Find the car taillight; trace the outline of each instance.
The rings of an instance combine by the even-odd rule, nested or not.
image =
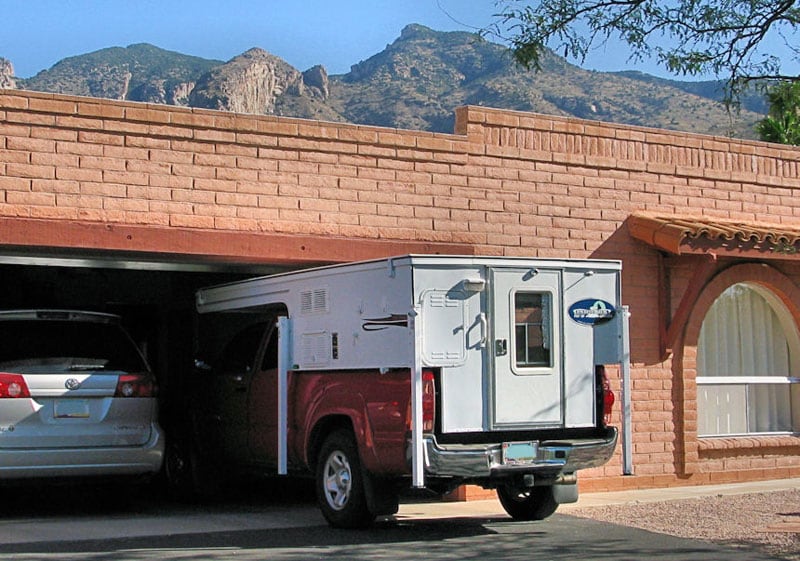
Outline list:
[[[596,375],[598,382],[598,391],[602,393],[602,403],[603,423],[608,425],[610,422],[613,406],[615,402],[615,396],[610,387],[610,383],[603,365],[598,365],[596,368]]]
[[[424,370],[422,374],[422,404],[423,426],[423,431],[430,432],[434,431],[435,417],[435,379],[433,371],[428,370]]]
[[[156,394],[156,387],[154,379],[150,375],[144,374],[126,374],[119,377],[114,397],[122,398],[135,397],[154,397]]]
[[[0,399],[9,398],[30,398],[30,393],[23,376],[18,374],[0,373]]]
[[[435,409],[436,405],[435,386],[435,376],[433,370],[423,370],[422,375],[422,426],[423,432],[433,432],[435,424]],[[406,418],[406,428],[411,431],[412,423],[412,406],[409,400]]]

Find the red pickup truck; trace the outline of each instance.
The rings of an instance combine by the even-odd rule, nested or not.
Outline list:
[[[205,289],[198,293],[199,322],[196,365],[189,385],[189,433],[168,443],[165,468],[172,485],[182,492],[206,492],[238,473],[262,475],[296,473],[314,476],[319,506],[330,525],[358,528],[398,509],[398,493],[412,485],[444,494],[467,482],[496,490],[505,510],[516,519],[542,519],[552,514],[560,503],[577,501],[577,470],[604,464],[614,452],[618,431],[606,424],[613,401],[603,365],[596,362],[593,346],[615,341],[614,312],[619,302],[619,264],[605,261],[559,262],[502,258],[410,256],[399,258],[289,273]]]

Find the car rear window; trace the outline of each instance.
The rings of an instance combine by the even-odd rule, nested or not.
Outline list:
[[[96,370],[139,372],[147,371],[147,367],[135,344],[120,327],[112,324],[73,321],[14,320],[0,321],[0,370],[7,371],[11,370],[26,373],[65,371]]]

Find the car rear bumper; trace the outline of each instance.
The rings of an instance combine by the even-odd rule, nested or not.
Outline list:
[[[503,462],[502,443],[497,443],[474,445],[465,444],[453,445],[440,445],[433,435],[424,435],[425,465],[426,475],[437,477],[453,477],[469,479],[482,479],[501,478],[516,474],[546,474],[550,476],[573,473],[579,470],[599,466],[607,462],[613,454],[618,438],[618,430],[611,426],[601,438],[587,439],[550,440],[538,442],[536,458],[523,464],[509,465]]]
[[[25,479],[57,477],[110,476],[137,475],[153,474],[160,470],[164,456],[165,440],[163,431],[157,424],[153,424],[150,440],[144,446],[128,447],[68,448],[54,449],[0,449],[0,480],[9,479]]]

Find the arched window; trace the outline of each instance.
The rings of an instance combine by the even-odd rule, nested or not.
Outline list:
[[[792,432],[800,426],[800,387],[798,378],[800,363],[800,337],[790,314],[781,301],[770,291],[758,285],[747,283],[739,283],[731,286],[715,300],[703,321],[697,346],[698,436],[736,435]]]

